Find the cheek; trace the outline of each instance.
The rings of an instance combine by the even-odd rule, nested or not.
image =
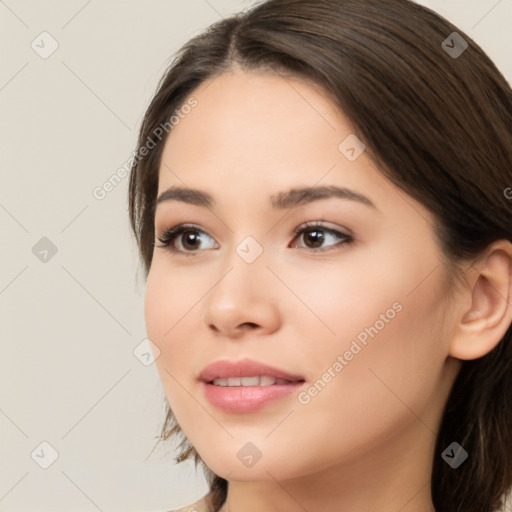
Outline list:
[[[366,295],[364,287],[352,287],[353,294],[340,293],[336,304],[342,304],[342,309],[330,307],[324,312],[337,336],[328,345],[317,345],[314,352],[322,354],[316,358],[322,361],[325,378],[318,374],[322,382],[330,378],[324,372],[331,367],[336,376],[319,392],[315,406],[321,415],[323,411],[337,418],[348,417],[356,411],[360,419],[352,425],[357,428],[373,427],[376,420],[391,421],[394,415],[415,418],[403,404],[407,404],[414,411],[421,411],[438,383],[443,363],[447,354],[441,329],[437,328],[441,322],[443,308],[439,296],[432,285],[434,281],[424,283],[413,291],[415,279],[402,272],[402,280],[384,278],[373,282],[376,289]],[[333,411],[331,406],[334,402],[340,405]],[[360,276],[360,283],[365,283],[365,276]]]
[[[405,295],[404,290],[408,290],[407,276],[397,268],[383,265],[379,266],[369,261],[365,261],[356,254],[354,257],[343,258],[341,262],[319,262],[307,268],[280,268],[280,275],[290,287],[290,292],[281,285],[281,297],[279,304],[280,314],[292,324],[292,329],[300,334],[301,348],[313,354],[332,353],[336,355],[350,349],[352,339],[359,337],[362,343],[371,338],[368,329],[380,332],[388,330],[388,325],[400,316]]]
[[[367,424],[372,428],[377,417],[392,419],[393,414],[402,414],[405,402],[414,410],[421,410],[437,385],[446,355],[445,336],[440,328],[444,307],[438,291],[440,275],[438,269],[424,280],[434,268],[429,261],[405,255],[402,259],[392,258],[378,266],[364,261],[357,267],[351,265],[351,272],[329,270],[325,268],[311,276],[296,281],[294,292],[311,307],[311,314],[297,305],[282,314],[293,318],[301,335],[305,366],[310,370],[310,375],[318,385],[311,388],[311,402],[304,409],[313,409],[325,417],[326,422],[351,417],[356,410],[360,416],[357,422],[350,421],[356,430]]]
[[[145,291],[144,312],[145,321],[148,337],[162,349],[161,343],[163,335],[170,326],[167,322],[164,322],[165,314],[167,307],[169,298],[165,292],[164,279],[159,278],[153,266],[152,266],[147,278]]]
[[[163,257],[155,258],[146,282],[144,311],[146,326],[149,337],[153,336],[163,346],[159,347],[163,350],[172,345],[177,333],[183,330],[183,322],[197,311],[194,307],[206,290],[205,276],[196,271],[195,275],[201,276],[196,278],[197,287],[194,283],[194,273],[180,271],[175,268],[167,268]]]
[[[182,386],[189,387],[191,382],[195,381],[197,369],[194,365],[202,349],[208,349],[204,326],[200,325],[201,300],[212,286],[212,281],[207,279],[204,272],[189,270],[185,272],[167,266],[165,258],[155,260],[148,275],[145,293],[144,312],[147,335],[159,348],[160,354],[155,363],[159,372],[163,387],[172,405],[182,397],[189,398]]]
[[[187,288],[182,286],[176,273],[160,271],[158,262],[151,267],[146,283],[144,307],[144,313],[147,336],[160,348],[160,354],[155,362],[164,382],[173,381],[167,372],[174,375],[175,368],[179,368],[181,363],[187,355],[187,345],[182,343],[177,347],[176,334],[182,330],[192,312],[193,303],[189,298],[192,292],[186,293]]]
[[[339,332],[337,339],[329,344],[318,344],[306,354],[313,378],[302,399],[294,408],[294,423],[280,425],[282,438],[293,440],[294,448],[300,452],[303,466],[318,469],[336,463],[341,457],[346,461],[370,451],[401,436],[408,428],[419,425],[420,434],[429,437],[436,427],[436,418],[429,410],[436,399],[444,355],[440,343],[433,345],[431,323],[439,314],[436,308],[435,296],[393,294],[385,296],[383,301],[366,301],[366,310],[359,311],[357,317],[351,316],[349,310],[339,317],[335,327]],[[398,297],[401,307],[387,323],[377,320]],[[311,439],[324,439],[321,445]],[[279,450],[276,445],[266,450]],[[339,355],[343,357],[343,364],[338,360]]]

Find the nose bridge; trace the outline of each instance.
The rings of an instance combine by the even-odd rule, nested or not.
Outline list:
[[[254,324],[258,326],[272,329],[277,320],[276,301],[275,294],[269,293],[269,280],[273,277],[266,266],[268,262],[267,254],[263,246],[255,237],[249,235],[242,238],[240,242],[234,244],[229,254],[224,257],[221,264],[222,269],[219,273],[219,278],[213,286],[204,303],[204,320],[207,326],[213,326],[226,333],[233,331],[243,324]]]
[[[232,249],[226,257],[222,264],[224,271],[222,273],[223,277],[216,287],[220,289],[229,288],[230,292],[235,293],[240,301],[248,294],[258,293],[255,287],[262,286],[265,280],[265,275],[270,272],[266,267],[268,255],[264,249],[263,244],[251,235],[243,236],[241,241],[233,245]]]

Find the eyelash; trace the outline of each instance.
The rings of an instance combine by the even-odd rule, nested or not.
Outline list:
[[[167,249],[173,253],[183,254],[187,256],[195,256],[199,251],[184,251],[176,249],[171,245],[174,240],[184,233],[189,231],[201,233],[206,233],[193,224],[192,224],[180,224],[163,232],[157,239],[161,242],[161,245],[156,245],[156,247]],[[353,242],[353,237],[339,231],[325,227],[321,222],[315,221],[317,222],[309,222],[299,226],[292,232],[295,236],[294,239],[304,233],[309,231],[320,230],[327,233],[333,234],[344,241],[340,244],[335,244],[335,246],[344,246]],[[333,249],[310,249],[306,247],[309,251],[314,253],[331,251]]]

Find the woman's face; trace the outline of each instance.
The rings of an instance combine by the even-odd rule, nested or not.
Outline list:
[[[450,314],[440,253],[434,239],[432,214],[382,176],[359,145],[348,122],[321,93],[302,82],[272,74],[229,72],[202,85],[193,95],[198,104],[184,113],[166,141],[159,172],[158,195],[172,187],[197,189],[213,198],[210,205],[191,203],[192,193],[160,202],[155,213],[155,233],[161,240],[167,230],[184,223],[194,225],[163,248],[158,238],[147,282],[145,308],[147,335],[161,351],[156,362],[168,402],[183,431],[208,466],[224,479],[260,481],[294,478],[366,460],[365,455],[384,462],[407,457],[414,462],[425,455],[418,446],[431,446],[456,369],[449,355]],[[233,388],[200,382],[201,370],[216,360],[237,361],[248,358],[302,378],[303,383],[273,385],[279,397],[258,402],[269,393],[268,387],[233,381]],[[346,188],[359,196],[328,194],[330,187]],[[309,194],[289,191],[312,187]],[[296,228],[308,230],[294,235]]]

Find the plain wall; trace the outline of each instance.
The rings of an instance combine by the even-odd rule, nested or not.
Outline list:
[[[0,229],[0,319],[2,356],[0,360],[0,511],[61,512],[67,511],[158,512],[190,504],[208,491],[203,475],[190,463],[172,465],[172,449],[158,449],[148,456],[162,425],[164,396],[154,364],[146,366],[133,354],[145,337],[143,310],[144,283],[139,270],[135,244],[129,232],[127,205],[127,176],[100,199],[93,193],[124,165],[133,151],[141,118],[169,59],[183,43],[221,17],[252,5],[249,1],[212,0],[80,1],[6,0],[0,3],[0,40],[2,48],[0,74]],[[424,3],[451,20],[480,44],[510,81],[512,77],[512,0],[432,0]],[[58,457],[46,470],[40,466],[51,462],[52,446]],[[52,55],[42,58],[55,42],[59,45]]]

